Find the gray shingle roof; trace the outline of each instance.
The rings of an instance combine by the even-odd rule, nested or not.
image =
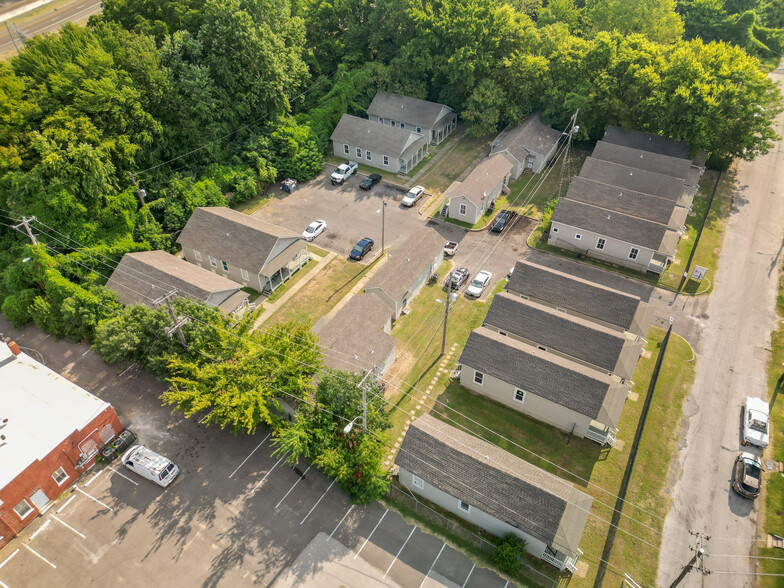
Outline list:
[[[683,142],[676,142],[671,139],[645,132],[636,130],[624,130],[623,128],[613,125],[608,125],[603,137],[603,141],[622,146],[678,158],[691,160],[689,147],[687,143]]]
[[[599,326],[586,326],[587,322],[552,309],[547,309],[515,296],[503,292],[496,295],[485,318],[484,323],[521,337],[537,345],[541,345],[550,350],[555,350],[595,366],[606,371],[614,371],[627,339],[622,334],[603,329]]]
[[[447,199],[455,196],[464,195],[479,208],[486,194],[492,193],[495,189],[512,170],[513,164],[502,155],[496,154],[485,159],[478,164],[462,182],[453,182],[444,194]]]
[[[553,223],[562,223],[576,228],[623,241],[631,245],[639,246],[658,251],[664,236],[669,230],[666,225],[652,222],[567,199],[561,197],[552,216]],[[596,244],[592,242],[585,242],[585,248],[593,248]]]
[[[583,164],[579,176],[599,182],[676,201],[680,200],[684,196],[685,188],[683,180],[674,177],[642,170],[594,158],[589,156]]]
[[[423,128],[432,129],[440,119],[452,112],[451,108],[445,105],[420,99],[383,92],[378,92],[366,111],[368,115],[378,116],[385,119],[414,124]]]
[[[566,194],[566,198],[653,222],[669,225],[676,205],[675,201],[666,199],[624,188],[609,185],[578,176],[573,179]]]
[[[593,499],[567,482],[499,448],[427,415],[422,415],[411,424],[395,460],[398,466],[418,476],[438,489],[479,509],[570,555],[576,555]]]
[[[275,246],[280,238],[291,238],[298,239],[299,235],[278,226],[225,207],[200,207],[195,210],[186,224],[177,240],[181,245],[198,250],[202,253],[257,274],[262,270]]]
[[[500,134],[491,148],[491,154],[507,151],[513,155],[520,163],[524,163],[529,151],[544,156],[548,154],[561,138],[562,133],[543,123],[540,111],[530,115],[519,125]]]
[[[513,274],[506,287],[507,290],[570,311],[628,330],[633,324],[640,302],[639,298],[605,288],[551,269],[518,260]]]
[[[525,391],[565,407],[593,419],[598,418],[612,383],[610,377],[533,346],[509,337],[501,335],[484,327],[479,327],[472,332],[459,359],[459,363],[494,377]]]
[[[427,138],[407,129],[402,129],[346,114],[344,114],[329,139],[343,143],[354,145],[378,154],[387,155],[391,158],[399,158],[408,147],[417,144],[427,145]]]
[[[690,161],[678,158],[621,146],[603,141],[598,141],[592,153],[592,157],[632,167],[638,169],[671,176],[687,181],[692,177],[692,165]]]
[[[430,265],[443,249],[445,241],[435,230],[426,229],[412,235],[405,241],[390,250],[388,259],[385,263],[366,284],[365,289],[378,288],[384,291],[394,300],[399,301],[407,293],[414,282]]]
[[[135,304],[140,303],[151,306],[154,300],[176,288],[181,296],[205,302],[212,293],[226,292],[227,297],[238,292],[245,295],[235,298],[237,304],[227,312],[234,311],[249,295],[240,291],[241,285],[168,253],[164,251],[126,253],[107,281],[106,287],[116,292],[119,300],[125,304]]]
[[[377,296],[370,294],[357,294],[350,299],[326,325],[319,330],[319,342],[325,351],[325,364],[332,368],[349,371],[359,371],[372,368],[374,364],[381,366],[395,349],[397,340],[383,330],[390,317],[389,307]]]

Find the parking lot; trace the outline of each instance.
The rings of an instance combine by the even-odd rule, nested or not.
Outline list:
[[[49,366],[114,405],[122,421],[139,435],[141,442],[173,459],[183,472],[165,491],[118,465],[98,466],[79,480],[72,494],[57,501],[0,552],[0,587],[8,588],[86,584],[143,586],[153,582],[179,586],[270,586],[321,531],[353,550],[356,556],[373,565],[379,576],[403,586],[444,585],[443,578],[459,586],[503,586],[507,583],[491,571],[476,568],[466,557],[378,504],[352,506],[329,479],[303,462],[295,470],[273,457],[268,432],[237,436],[213,427],[209,428],[159,405],[163,385],[147,373],[104,365],[85,345],[51,338],[32,325],[16,331],[1,317],[0,330],[24,347],[40,351]]]

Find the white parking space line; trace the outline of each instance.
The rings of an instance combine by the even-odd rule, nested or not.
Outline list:
[[[302,480],[310,469],[310,465],[301,475],[275,507],[276,510],[285,499],[294,489],[298,483]]]
[[[327,489],[323,492],[321,496],[300,523],[301,526],[305,521],[315,509],[329,491],[334,484],[336,480],[333,480]],[[344,517],[345,519],[345,514]]]
[[[399,550],[396,555],[392,562],[391,562],[384,575],[383,578],[386,578],[387,574],[388,574],[392,567],[399,557],[400,554],[418,527],[414,526],[411,531],[411,532],[404,543]]]
[[[508,588],[509,583],[510,582],[506,581],[504,588]]]
[[[364,548],[372,536],[375,531],[381,523],[386,515],[389,511],[387,508],[374,528],[366,539],[359,551],[355,554],[354,559],[356,559]]]
[[[102,474],[104,470],[102,470],[97,473],[89,480],[84,484],[85,487],[89,486],[96,478]]]
[[[135,485],[139,486],[138,482],[135,481],[129,477],[109,466],[106,467],[116,474],[124,478]]]
[[[465,588],[475,568],[475,564],[474,564],[469,572],[469,573],[462,586],[462,588]]]
[[[76,498],[76,494],[73,494],[57,511],[58,514],[66,508],[70,502]]]
[[[1,563],[0,564],[0,568],[1,568],[5,565],[15,556],[19,553],[20,549],[17,548],[14,552]]]
[[[3,588],[11,588],[8,585],[1,581],[0,582],[0,587]]]
[[[446,545],[444,541],[440,550],[435,559],[431,565],[426,575],[423,579],[420,585],[420,588],[422,588],[422,587],[429,576],[429,575],[433,570],[444,549]]]
[[[337,525],[330,535],[327,541],[331,540],[334,534],[342,524],[354,507],[354,505],[351,505],[351,506]]]
[[[47,528],[49,524],[51,521],[47,519],[42,525],[42,526],[33,533],[30,537],[30,541],[34,540],[37,535]]]
[[[243,466],[271,435],[270,432],[259,444],[243,461],[229,476],[231,479],[235,473],[236,474],[239,469]]]
[[[257,484],[257,485],[253,488],[252,493],[256,493],[255,492],[258,488],[265,480],[268,476],[283,460],[283,458],[280,458],[270,469],[264,476]]]
[[[36,556],[49,565],[55,569],[57,569],[57,566],[45,558],[30,547],[26,544],[22,545]]]
[[[53,519],[57,521],[78,535],[83,539],[86,539],[86,536],[81,533],[63,521],[55,515],[51,515]]]
[[[84,495],[96,502],[100,504],[111,511],[115,510],[111,507],[107,505],[98,499],[85,492],[76,486],[75,489]]]

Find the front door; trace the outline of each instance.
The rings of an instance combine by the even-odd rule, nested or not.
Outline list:
[[[40,511],[51,501],[47,496],[42,489],[38,489],[30,498],[31,502],[33,503],[36,508]]]

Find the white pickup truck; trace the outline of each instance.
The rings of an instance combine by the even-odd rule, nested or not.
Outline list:
[[[341,184],[357,171],[358,163],[353,161],[348,161],[339,165],[331,175],[331,179],[332,185]]]

